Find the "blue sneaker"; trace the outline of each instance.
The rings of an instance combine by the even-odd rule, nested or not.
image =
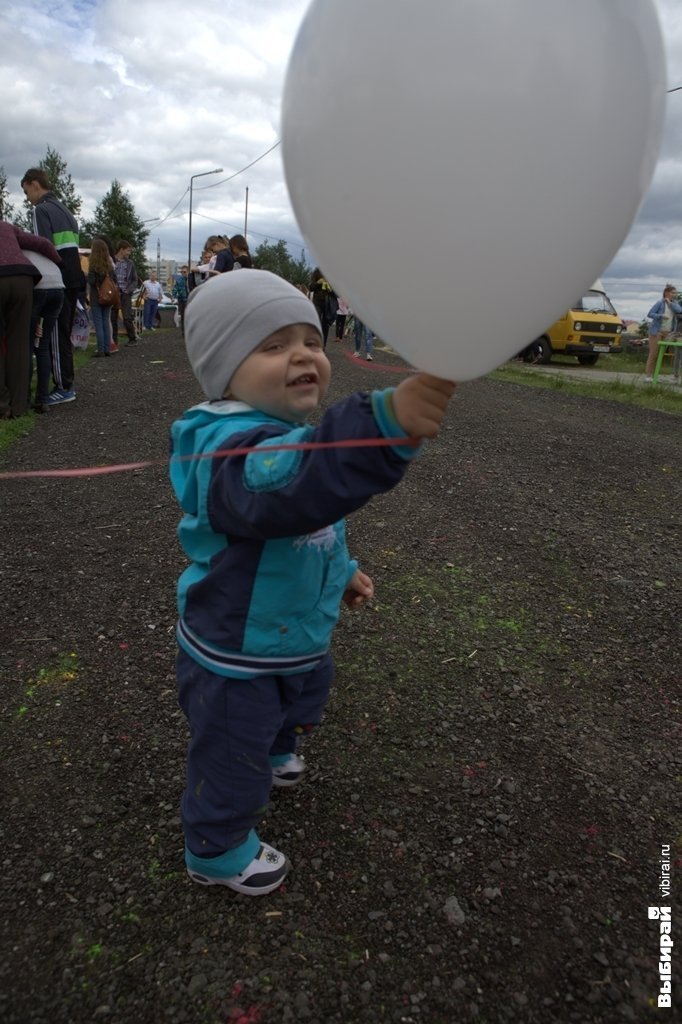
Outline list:
[[[254,896],[264,895],[274,891],[282,884],[289,868],[289,864],[284,854],[263,842],[252,861],[238,874],[228,877],[223,877],[205,874],[191,867],[187,868],[188,874],[193,881],[205,886],[222,885],[242,894]],[[209,859],[207,866],[211,867]]]
[[[296,754],[292,753],[284,764],[279,765],[272,768],[272,782],[275,787],[289,787],[297,785],[302,779],[306,767],[304,760]]]
[[[76,393],[74,389],[59,389],[57,388],[48,395],[47,402],[48,405],[53,405],[66,403],[74,401],[76,398]]]

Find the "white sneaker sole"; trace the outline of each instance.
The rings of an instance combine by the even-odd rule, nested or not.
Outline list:
[[[210,886],[217,885],[226,887],[241,894],[253,896],[266,895],[276,890],[283,882],[289,869],[289,865],[287,861],[287,869],[277,880],[264,886],[255,887],[238,881],[239,876],[234,876],[230,878],[216,878],[200,874],[188,868],[187,873],[192,880],[197,883],[204,886]]]
[[[294,766],[298,766],[298,771],[292,770],[283,775],[277,775],[275,770],[273,770],[272,781],[272,785],[277,787],[284,788],[296,786],[301,782],[305,773],[306,765],[303,758],[294,755],[292,759],[294,763]]]
[[[300,784],[303,778],[304,772],[298,773],[297,778],[289,779],[273,775],[272,781],[272,785],[279,788],[289,788]]]

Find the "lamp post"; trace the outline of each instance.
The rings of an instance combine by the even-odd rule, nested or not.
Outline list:
[[[193,182],[195,178],[222,172],[223,168],[218,168],[206,172],[202,172],[191,176],[190,181],[189,217],[189,233],[188,256],[188,270],[191,271],[191,251],[192,229],[192,208]]]

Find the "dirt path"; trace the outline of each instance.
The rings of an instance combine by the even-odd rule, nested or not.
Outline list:
[[[460,387],[444,431],[400,487],[351,519],[349,545],[376,580],[377,600],[364,614],[344,615],[334,644],[339,676],[325,726],[307,748],[310,780],[299,790],[275,795],[262,835],[286,851],[295,866],[285,889],[259,901],[197,887],[184,874],[178,810],[187,733],[174,697],[174,584],[183,563],[174,535],[178,516],[163,466],[169,421],[199,397],[176,332],[159,332],[152,340],[80,372],[77,403],[50,411],[2,460],[0,470],[159,460],[152,468],[102,477],[0,481],[3,508],[0,781],[2,844],[0,1019],[6,1024],[90,1024],[94,1021],[206,1024],[405,1022],[609,1022],[658,1020],[660,929],[646,908],[675,903],[661,887],[662,851],[680,860],[680,744],[679,571],[682,448],[680,418],[487,380]],[[334,396],[396,381],[391,372],[350,361],[333,345]]]

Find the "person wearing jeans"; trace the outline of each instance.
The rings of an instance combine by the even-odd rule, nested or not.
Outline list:
[[[649,311],[646,317],[652,321],[649,331],[649,349],[645,372],[645,382],[652,383],[659,350],[659,341],[667,339],[670,335],[675,333],[678,314],[682,314],[682,307],[676,299],[676,287],[668,283],[663,290],[662,298]],[[679,376],[679,366],[677,372]]]
[[[136,345],[137,339],[132,309],[132,295],[138,283],[138,275],[134,264],[131,258],[132,244],[124,239],[118,241],[118,246],[114,257],[116,278],[121,299],[121,314],[124,326],[126,330],[129,345]],[[116,316],[112,321],[113,341],[117,343],[118,335],[118,310]]]
[[[365,347],[365,360],[372,361],[373,344],[374,334],[371,329],[361,322],[356,315],[355,319],[354,336],[354,345],[355,347],[354,356],[360,357],[363,338]]]
[[[35,234],[51,241],[59,252],[64,289],[64,298],[56,329],[49,340],[51,353],[54,388],[47,400],[50,405],[75,401],[73,347],[71,343],[71,337],[78,298],[83,286],[83,276],[78,249],[79,243],[78,224],[73,214],[52,192],[49,180],[43,168],[28,168],[21,181],[22,189],[28,201],[33,207],[33,230]]]
[[[28,257],[42,276],[34,287],[28,343],[29,347],[29,405],[31,400],[30,392],[34,352],[36,357],[37,375],[37,383],[33,407],[36,412],[44,413],[48,411],[48,402],[52,362],[50,348],[50,340],[57,327],[59,315],[64,301],[64,286],[60,267],[56,260],[35,252],[22,249],[24,255]]]
[[[91,315],[96,335],[97,347],[95,355],[99,357],[110,355],[111,330],[111,305],[101,305],[99,298],[99,289],[106,276],[113,276],[114,272],[108,249],[105,242],[100,239],[94,238],[92,244],[87,278],[89,287],[89,300]]]
[[[157,273],[153,270],[150,274],[150,278],[143,283],[144,306],[143,311],[143,326],[145,330],[150,330],[154,329],[155,321],[159,304],[163,298],[163,292],[161,284],[157,281]]]

